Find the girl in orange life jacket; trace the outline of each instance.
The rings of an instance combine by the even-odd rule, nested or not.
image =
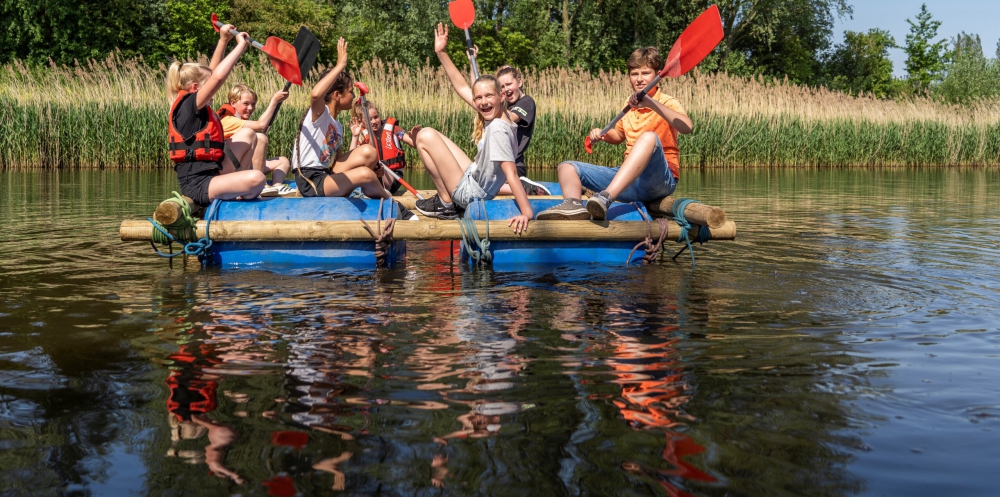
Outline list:
[[[347,43],[340,37],[337,48],[338,56],[335,67],[323,74],[310,93],[310,106],[303,117],[296,139],[293,155],[293,167],[299,170],[296,180],[298,190],[304,197],[321,196],[346,196],[359,186],[365,195],[372,198],[388,198],[389,194],[383,187],[376,171],[378,167],[376,149],[370,145],[362,145],[343,154],[338,154],[343,140],[343,127],[334,117],[337,113],[351,109],[354,98],[353,80],[345,71],[347,63]]]
[[[235,156],[238,161],[249,161],[252,149],[244,143],[233,143],[229,154],[224,153],[225,146],[222,127],[218,117],[211,107],[211,101],[248,45],[249,36],[245,34],[237,37],[237,46],[223,58],[226,46],[233,36],[230,32],[232,25],[226,25],[220,31],[220,37],[210,67],[202,64],[173,62],[168,70],[166,83],[167,91],[173,102],[169,116],[170,157],[173,162],[182,193],[201,205],[207,205],[215,199],[255,198],[267,184],[262,172],[250,170],[237,171],[229,155]]]
[[[509,225],[516,234],[524,231],[533,215],[527,196],[517,174],[515,160],[516,155],[515,126],[507,116],[507,104],[501,95],[499,85],[495,77],[488,75],[481,76],[470,89],[464,77],[445,51],[448,40],[448,30],[440,22],[435,32],[434,50],[454,88],[461,98],[477,111],[473,138],[477,143],[478,152],[473,162],[453,141],[434,129],[424,128],[418,132],[416,142],[418,152],[439,193],[430,199],[416,201],[417,210],[427,216],[445,219],[454,219],[458,217],[456,206],[463,209],[476,199],[488,200],[494,198],[505,183],[510,186],[521,214],[510,219]]]
[[[405,165],[405,155],[400,143],[404,143],[411,147],[415,147],[415,137],[421,126],[414,126],[408,133],[398,126],[395,119],[390,117],[383,123],[377,106],[369,100],[368,105],[369,120],[373,131],[380,137],[374,146],[381,149],[381,158],[386,166],[401,175]],[[360,102],[356,102],[351,111],[352,118],[350,122],[350,127],[352,134],[350,149],[354,149],[360,144],[370,144],[371,140],[365,127]],[[402,185],[393,179],[389,174],[383,174],[382,178],[383,186],[394,195]]]
[[[275,196],[279,194],[283,182],[290,169],[290,161],[284,156],[267,159],[268,136],[264,132],[277,106],[289,96],[288,91],[278,91],[272,97],[268,106],[256,121],[249,120],[255,109],[258,98],[256,93],[248,85],[238,84],[232,87],[228,95],[228,103],[221,106],[218,110],[227,145],[236,142],[249,142],[252,147],[252,168],[261,171],[266,175],[272,173],[272,186],[265,188],[260,196]],[[285,187],[288,192],[293,191]]]

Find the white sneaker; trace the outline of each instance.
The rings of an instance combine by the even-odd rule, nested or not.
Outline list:
[[[259,195],[261,197],[275,197],[279,195],[280,187],[285,185],[271,185],[267,186],[263,189]]]
[[[519,178],[522,185],[528,195],[551,196],[551,192],[543,184],[533,181],[526,177],[523,176]]]
[[[278,195],[282,197],[290,196],[294,196],[298,194],[298,192],[296,188],[287,184],[283,183],[279,188]]]

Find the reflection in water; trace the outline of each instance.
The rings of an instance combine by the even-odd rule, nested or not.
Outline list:
[[[452,244],[411,244],[406,264],[393,270],[214,271],[168,266],[150,258],[147,246],[119,244],[111,235],[122,218],[150,211],[174,181],[168,173],[17,173],[5,175],[0,190],[0,223],[19,226],[0,237],[0,413],[0,494],[344,495],[348,494],[739,495],[890,493],[945,482],[953,494],[983,494],[995,445],[975,445],[997,427],[995,367],[998,242],[995,219],[997,171],[738,171],[691,173],[685,177],[685,194],[726,208],[740,224],[741,240],[699,247],[699,270],[668,262],[646,268],[582,267],[511,272],[471,271],[452,262]],[[970,447],[945,457],[934,448],[951,444]],[[913,436],[909,424],[936,427]]]

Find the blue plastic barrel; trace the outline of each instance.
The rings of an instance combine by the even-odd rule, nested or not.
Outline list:
[[[517,267],[537,265],[550,265],[594,263],[621,265],[640,261],[645,252],[638,249],[629,261],[629,254],[640,239],[632,241],[608,241],[604,240],[582,241],[524,241],[490,240],[490,249],[493,254],[493,267]],[[514,200],[490,200],[469,205],[463,216],[482,221],[487,218],[492,221],[506,220],[521,214]],[[634,204],[614,203],[608,211],[608,221],[643,221],[644,219]],[[530,200],[531,206],[535,214],[560,203],[562,200]],[[463,260],[471,260],[463,246],[462,255]],[[644,206],[640,206],[644,213],[648,215]]]
[[[249,267],[265,265],[300,266],[329,266],[376,267],[374,241],[332,242],[242,242],[215,242],[212,247],[212,261],[224,267]],[[212,221],[353,220],[365,219],[375,230],[380,200],[333,197],[291,198],[274,197],[249,201],[222,201]],[[396,241],[387,255],[387,263],[393,265],[405,255],[405,241]],[[382,219],[396,218],[397,214],[394,202],[383,201]]]

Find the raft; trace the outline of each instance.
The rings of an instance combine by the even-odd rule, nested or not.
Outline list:
[[[648,256],[644,239],[654,244],[664,235],[663,251],[671,253],[687,245],[672,243],[687,236],[690,241],[735,240],[736,228],[720,208],[684,202],[669,197],[647,205],[613,203],[606,221],[531,221],[524,233],[514,233],[508,226],[508,219],[520,213],[514,200],[507,197],[470,204],[462,220],[440,220],[420,216],[420,221],[398,219],[400,206],[412,205],[414,198],[404,196],[386,200],[350,198],[303,198],[277,197],[244,201],[219,201],[207,210],[204,221],[191,219],[190,229],[178,237],[198,249],[201,262],[229,268],[245,268],[274,266],[339,267],[364,267],[393,266],[405,259],[408,241],[463,241],[460,260],[509,268],[528,265],[605,264],[618,265],[633,264]],[[163,241],[150,220],[125,220],[119,230],[122,241]],[[153,217],[167,226],[183,209],[173,199],[162,202]],[[672,220],[654,219],[668,213],[675,205],[692,217],[692,225],[683,228]],[[536,214],[563,201],[557,197],[530,197],[532,208]]]

